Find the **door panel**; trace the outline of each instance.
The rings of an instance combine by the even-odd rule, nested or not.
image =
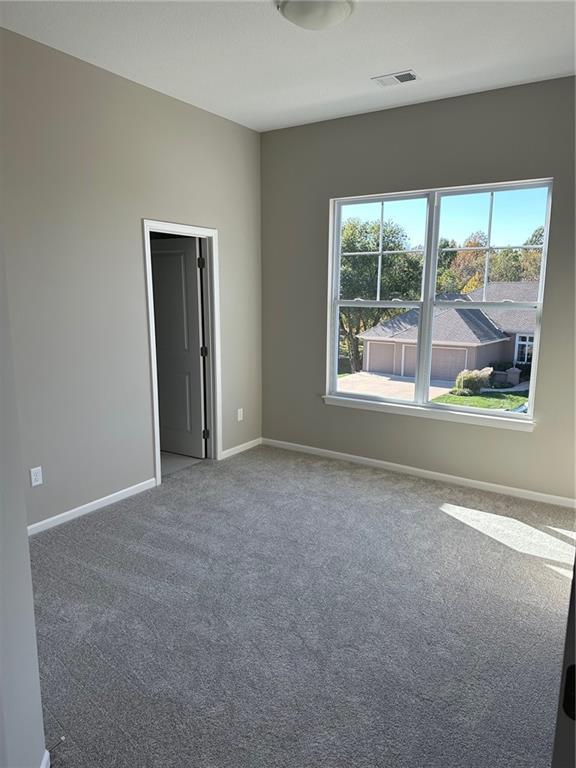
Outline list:
[[[394,374],[394,353],[395,345],[391,343],[377,342],[369,342],[369,357],[368,361],[369,367],[369,371],[387,374]]]
[[[198,238],[151,239],[157,361],[161,450],[204,458],[204,389],[201,349],[203,343],[200,310],[200,283],[197,263],[198,255]]]
[[[408,377],[414,377],[415,375],[417,352],[415,345],[403,345],[403,356],[404,366],[402,375]]]
[[[453,382],[460,371],[466,367],[466,350],[461,348],[446,348],[438,347],[433,349],[432,356],[431,375],[431,379]]]
[[[163,376],[163,384],[159,392],[159,406],[161,414],[161,424],[165,429],[179,431],[185,423],[185,431],[190,431],[192,424],[190,402],[190,374],[176,372],[172,377]]]
[[[442,381],[453,381],[459,372],[464,369],[466,361],[466,350],[462,348],[454,348],[433,346],[432,352],[431,369],[431,380]],[[416,362],[416,348],[413,346],[404,345],[404,376],[411,377],[415,376]]]

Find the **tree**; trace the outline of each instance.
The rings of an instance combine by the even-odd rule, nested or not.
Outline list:
[[[521,261],[523,276],[523,280],[535,281],[539,280],[541,267],[542,248],[536,248],[534,249],[523,249],[521,257]],[[534,230],[532,234],[523,245],[529,245],[542,246],[544,241],[544,226],[540,226]]]
[[[342,253],[359,252],[374,252],[379,250],[379,235],[380,221],[364,221],[355,217],[351,217],[344,221],[342,225],[340,240]]]
[[[493,252],[490,257],[489,282],[508,282],[537,281],[540,275],[541,253],[541,248],[518,248],[508,247]],[[531,246],[539,246],[543,245],[544,226],[537,227],[530,237],[525,241],[524,245]]]
[[[477,271],[466,283],[461,289],[461,293],[466,294],[471,293],[481,287],[482,287],[482,283],[480,277],[480,275]]]
[[[489,278],[489,282],[519,282],[524,278],[523,259],[522,253],[518,249],[510,248],[495,251],[490,255]]]
[[[536,228],[532,234],[524,244],[525,245],[543,245],[544,237],[544,227],[543,225]]]
[[[380,243],[380,221],[362,221],[357,218],[349,218],[343,222],[341,233],[340,286],[340,298],[347,300],[361,299],[376,300],[378,277],[378,254]],[[422,256],[405,252],[409,245],[408,237],[402,227],[390,220],[385,220],[382,226],[382,251],[404,251],[404,253],[390,254],[382,256],[381,283],[381,299],[401,298],[408,299],[420,294],[420,287],[422,276]],[[355,307],[341,309],[339,320],[340,338],[350,362],[351,371],[355,372],[362,369],[362,345],[357,335],[403,310],[383,310],[379,308]],[[369,253],[374,255],[355,255]]]
[[[442,271],[438,269],[437,279],[436,281],[437,293],[441,294],[460,293],[462,288],[462,281],[460,275],[454,270],[447,268]]]
[[[452,265],[457,254],[457,244],[455,240],[450,240],[446,238],[440,238],[438,245],[438,255],[436,285],[437,293],[459,293],[461,286],[461,281],[459,275],[452,269]]]
[[[457,253],[457,245],[455,240],[449,240],[446,238],[440,238],[438,245],[438,265],[437,267],[438,275],[442,274],[451,267],[453,261]]]
[[[480,284],[483,280],[485,264],[487,237],[484,232],[478,231],[470,235],[464,242],[456,254],[450,265],[450,272],[453,273],[458,293],[466,286],[473,277],[477,277]]]

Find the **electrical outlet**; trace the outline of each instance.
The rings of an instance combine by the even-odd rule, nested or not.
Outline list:
[[[40,465],[39,467],[31,468],[30,471],[30,481],[32,487],[38,486],[43,484],[43,479],[42,468]]]
[[[237,418],[238,422],[242,422],[244,417],[243,410],[243,408],[239,408],[237,411]]]

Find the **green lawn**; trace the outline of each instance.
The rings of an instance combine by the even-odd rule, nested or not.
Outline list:
[[[437,403],[478,408],[501,409],[510,410],[527,402],[528,398],[528,390],[520,392],[503,392],[495,391],[485,392],[478,395],[461,396],[457,395],[447,394],[434,398],[433,402]]]

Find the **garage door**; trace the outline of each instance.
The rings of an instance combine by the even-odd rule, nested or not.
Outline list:
[[[431,372],[431,379],[454,382],[456,376],[466,367],[466,350],[459,348],[433,348]]]
[[[370,342],[368,345],[369,349],[368,351],[367,370],[380,373],[393,373],[394,367],[394,344],[390,343],[376,342]]]
[[[466,350],[461,348],[435,347],[432,352],[431,375],[432,380],[448,381],[453,382],[459,372],[465,368],[466,362]],[[404,345],[404,376],[411,377],[415,376],[416,360],[416,349],[414,345]]]
[[[404,371],[403,375],[409,377],[415,377],[416,361],[416,345],[403,345],[403,349]]]

